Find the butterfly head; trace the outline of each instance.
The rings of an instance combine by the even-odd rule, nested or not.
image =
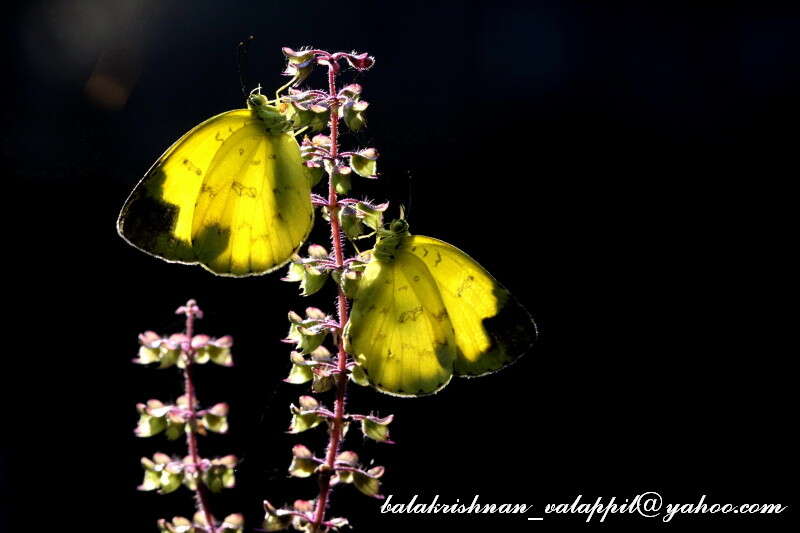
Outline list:
[[[403,235],[408,233],[409,225],[406,220],[401,218],[393,221],[388,225],[388,231],[394,234],[399,234]]]
[[[390,262],[394,260],[396,252],[400,247],[404,237],[410,235],[409,230],[409,226],[406,220],[402,218],[395,220],[381,228],[377,230],[377,237],[373,253],[376,260],[386,262]]]
[[[247,97],[247,107],[265,126],[270,133],[277,134],[289,132],[292,128],[290,123],[277,107],[271,104],[267,97],[260,93],[260,86]]]

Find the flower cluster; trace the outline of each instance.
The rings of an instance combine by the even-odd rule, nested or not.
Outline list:
[[[208,492],[215,493],[235,485],[235,469],[238,459],[233,455],[210,459],[201,457],[199,453],[197,435],[204,435],[208,432],[226,433],[228,429],[227,417],[229,408],[225,402],[201,409],[196,395],[192,372],[194,365],[211,362],[228,367],[233,365],[231,351],[232,339],[228,336],[217,339],[204,335],[193,335],[195,319],[202,317],[202,312],[193,299],[175,312],[186,316],[185,332],[162,337],[151,331],[139,335],[140,348],[135,363],[144,365],[157,364],[159,368],[177,367],[183,371],[184,393],[171,405],[154,399],[136,405],[140,417],[134,433],[139,437],[151,437],[163,433],[170,441],[185,436],[188,454],[178,457],[160,453],[141,459],[145,477],[137,489],[167,494],[184,486],[195,493],[196,511],[192,520],[177,515],[170,521],[162,519],[157,522],[161,533],[243,533],[243,517],[238,514],[230,514],[218,524],[209,509]]]
[[[198,409],[192,410],[189,406],[189,401],[187,395],[181,395],[174,405],[166,405],[155,399],[148,400],[147,403],[137,403],[137,410],[140,416],[139,422],[135,430],[135,434],[140,437],[149,437],[164,432],[168,440],[175,440],[189,431],[194,431],[204,436],[208,430],[217,433],[225,433],[228,429],[227,415],[229,408],[226,403],[219,403],[207,409]]]
[[[159,533],[203,533],[209,530],[207,521],[203,513],[197,512],[191,521],[184,517],[176,516],[170,521],[163,519],[158,520]],[[243,530],[244,521],[241,514],[231,514],[225,518],[217,528],[217,533],[241,533]]]
[[[173,366],[183,369],[188,363],[197,364],[204,364],[210,361],[221,366],[229,367],[233,365],[230,349],[232,345],[232,339],[229,335],[218,339],[211,338],[206,335],[196,335],[190,338],[185,333],[179,333],[163,338],[151,330],[139,335],[140,346],[137,358],[133,360],[134,363],[146,365],[159,362],[159,368],[165,368]]]
[[[366,467],[355,451],[343,449],[343,442],[351,425],[356,424],[364,437],[390,444],[389,427],[393,417],[351,413],[345,411],[346,388],[349,381],[367,386],[366,376],[344,348],[342,334],[348,311],[347,300],[353,296],[369,258],[356,247],[359,240],[373,236],[383,226],[383,214],[389,205],[340,196],[350,192],[352,175],[376,180],[378,152],[375,148],[339,151],[339,121],[354,132],[366,125],[364,113],[369,104],[361,98],[363,87],[354,83],[337,90],[336,81],[342,59],[352,68],[364,71],[375,63],[367,54],[325,52],[320,50],[294,50],[283,48],[288,61],[286,74],[293,77],[293,88],[282,99],[287,117],[297,129],[306,128],[315,134],[301,142],[301,154],[312,175],[312,184],[317,185],[327,173],[328,195],[312,194],[312,203],[320,209],[331,230],[331,251],[318,244],[309,245],[306,257],[294,256],[284,281],[297,282],[302,296],[317,294],[332,278],[337,289],[337,310],[330,313],[308,306],[303,315],[289,311],[289,331],[284,342],[294,345],[290,355],[291,368],[285,382],[296,385],[309,385],[313,395],[332,394],[330,404],[318,396],[302,395],[290,407],[289,433],[296,434],[326,428],[329,439],[327,448],[319,454],[303,444],[293,446],[289,474],[298,478],[318,477],[319,493],[314,500],[296,500],[292,505],[279,508],[266,501],[263,530],[276,531],[291,527],[312,533],[339,529],[350,524],[346,518],[326,518],[331,491],[336,486],[348,483],[367,496],[381,498],[380,489],[384,468],[380,466]],[[328,71],[328,90],[297,88],[308,77],[316,64],[326,66]],[[354,246],[357,255],[347,258],[344,252],[344,238]]]
[[[224,488],[231,488],[235,486],[235,476],[234,471],[238,459],[232,455],[211,459],[200,459],[199,463],[195,463],[193,457],[187,456],[180,460],[162,453],[155,453],[152,459],[146,457],[142,458],[141,462],[145,472],[143,482],[137,489],[144,491],[157,491],[161,494],[166,494],[174,491],[182,485],[193,491],[198,490],[198,480],[204,484],[212,492],[218,493]]]

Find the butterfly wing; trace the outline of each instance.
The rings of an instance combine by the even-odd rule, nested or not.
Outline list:
[[[415,235],[404,238],[398,258],[410,254],[425,264],[430,276],[435,280],[437,291],[445,307],[455,333],[457,352],[454,371],[457,376],[478,376],[493,372],[513,362],[531,348],[537,334],[536,327],[530,315],[507,290],[473,259],[458,248],[437,239]]]
[[[308,237],[313,221],[313,209],[310,199],[310,186],[296,140],[288,134],[268,135],[259,122],[247,124],[232,134],[219,148],[210,164],[197,199],[192,226],[193,249],[199,261],[218,274],[248,275],[272,271],[286,263]]]
[[[354,355],[373,386],[386,393],[402,396],[419,396],[436,392],[445,386],[452,378],[455,355],[454,333],[435,282],[425,264],[411,254],[403,254],[392,262],[371,261],[366,268],[360,281],[345,335],[348,352]]]
[[[192,220],[195,204],[201,188],[205,173],[218,149],[232,133],[254,119],[248,110],[241,109],[227,112],[213,117],[195,127],[180,138],[159,158],[136,186],[124,204],[117,223],[119,234],[132,245],[146,252],[171,262],[192,263],[197,262],[191,243]]]
[[[266,132],[251,111],[243,109],[226,112],[211,118],[192,129],[172,145],[156,162],[131,193],[120,214],[117,227],[120,235],[137,248],[168,261],[201,265],[218,274],[237,276],[269,272],[283,265],[307,237],[313,222],[313,208],[309,200],[310,187],[296,141],[288,134],[273,135]],[[198,205],[202,208],[202,217],[197,219]]]

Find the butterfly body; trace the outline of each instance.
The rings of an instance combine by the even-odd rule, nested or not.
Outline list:
[[[167,261],[200,265],[218,275],[245,276],[271,272],[286,263],[306,239],[313,225],[313,208],[310,201],[310,181],[296,142],[282,116],[258,94],[248,100],[249,108],[229,111],[208,119],[191,130],[178,140],[158,159],[129,196],[118,218],[118,232],[133,246]]]
[[[372,257],[363,274],[353,305],[352,313],[345,334],[348,351],[354,355],[373,386],[384,392],[402,396],[418,396],[435,393],[447,385],[453,375],[472,377],[491,373],[511,363],[529,350],[536,336],[536,327],[529,314],[512,295],[474,260],[456,247],[437,239],[409,234],[403,220],[393,222],[388,230],[381,230]]]

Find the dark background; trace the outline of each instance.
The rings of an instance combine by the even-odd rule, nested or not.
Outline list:
[[[373,71],[357,77],[371,103],[366,132],[344,138],[345,146],[376,146],[382,154],[380,184],[356,181],[355,193],[411,205],[411,231],[446,240],[472,254],[535,315],[542,334],[533,352],[502,373],[475,380],[457,380],[433,398],[397,399],[356,387],[350,394],[351,409],[396,415],[392,446],[363,443],[353,430],[346,445],[388,467],[383,490],[398,502],[433,499],[534,503],[539,516],[547,503],[660,491],[668,503],[695,502],[705,493],[710,503],[797,503],[788,487],[796,479],[796,379],[787,332],[796,314],[786,279],[797,232],[789,232],[797,149],[800,12],[777,3],[753,2],[286,2],[116,2],[32,1],[5,10],[4,26],[3,187],[5,294],[4,393],[1,529],[154,532],[157,517],[192,513],[187,490],[163,496],[135,491],[141,475],[138,458],[158,450],[179,453],[183,442],[134,438],[135,403],[153,397],[170,401],[181,391],[177,371],[145,369],[131,364],[140,331],[180,331],[173,309],[192,296],[207,312],[200,331],[235,336],[236,368],[198,370],[201,402],[228,401],[232,407],[230,435],[204,438],[201,452],[237,454],[242,459],[237,488],[212,500],[216,515],[244,511],[251,527],[258,526],[264,497],[278,504],[316,495],[313,481],[286,478],[292,443],[321,446],[322,432],[286,436],[289,403],[305,390],[279,382],[289,369],[285,312],[311,304],[331,308],[331,292],[303,300],[276,276],[238,280],[216,278],[199,268],[165,264],[126,245],[115,233],[115,218],[128,193],[156,157],[183,132],[213,114],[242,105],[235,55],[235,43],[253,33],[248,76],[270,89],[283,82],[281,46],[368,51],[378,59]],[[581,517],[547,517],[539,524],[504,516],[407,518],[378,514],[378,503],[345,486],[334,491],[333,514],[349,516],[357,531],[430,530],[471,525],[515,531],[586,528]],[[793,511],[780,517],[677,517],[669,526],[788,528]],[[616,516],[606,528],[663,529],[659,521]],[[324,227],[313,240],[325,244]],[[101,83],[114,79],[117,93]]]

